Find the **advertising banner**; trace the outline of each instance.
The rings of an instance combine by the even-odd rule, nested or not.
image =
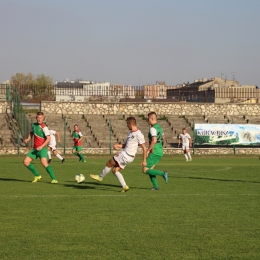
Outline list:
[[[201,145],[260,145],[260,125],[246,124],[195,124],[194,131],[194,144]]]

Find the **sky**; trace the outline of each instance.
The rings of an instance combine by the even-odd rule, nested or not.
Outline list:
[[[54,81],[73,80],[82,79],[103,82],[107,81],[113,84],[119,84],[139,86],[146,84],[154,84],[158,81],[165,81],[167,85],[175,85],[186,82],[193,82],[197,79],[219,77],[238,80],[240,85],[260,85],[259,63],[260,59],[260,0],[254,0],[81,0],[0,0],[0,84],[17,73],[31,73],[36,76],[42,74],[51,77]]]

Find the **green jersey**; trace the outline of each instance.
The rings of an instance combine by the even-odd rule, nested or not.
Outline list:
[[[157,142],[154,146],[152,150],[149,152],[157,155],[162,156],[163,154],[163,144],[162,146],[163,131],[162,126],[161,128],[160,124],[157,123],[150,127],[150,130],[148,134],[149,141],[149,145],[151,143],[152,139],[152,137],[156,137],[157,138]]]

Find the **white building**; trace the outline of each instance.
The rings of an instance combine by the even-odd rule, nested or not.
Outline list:
[[[135,90],[133,86],[115,85],[111,85],[110,82],[103,82],[83,81],[75,81],[67,82],[69,81],[61,82],[56,83],[55,91],[56,101],[73,101],[77,102],[96,101],[94,100],[103,101],[118,101],[122,98],[135,98]]]

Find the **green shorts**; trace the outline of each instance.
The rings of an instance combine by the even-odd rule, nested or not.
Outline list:
[[[146,159],[147,165],[146,167],[150,169],[153,165],[154,166],[161,160],[162,156],[156,155],[152,153],[151,152],[148,156],[147,161]]]
[[[42,148],[39,152],[38,150],[34,148],[30,151],[29,152],[26,156],[32,158],[34,160],[36,160],[38,158],[48,158],[48,150],[45,146],[45,148]]]
[[[82,151],[82,146],[73,146],[72,148],[73,152],[74,150],[78,152],[81,151]]]

